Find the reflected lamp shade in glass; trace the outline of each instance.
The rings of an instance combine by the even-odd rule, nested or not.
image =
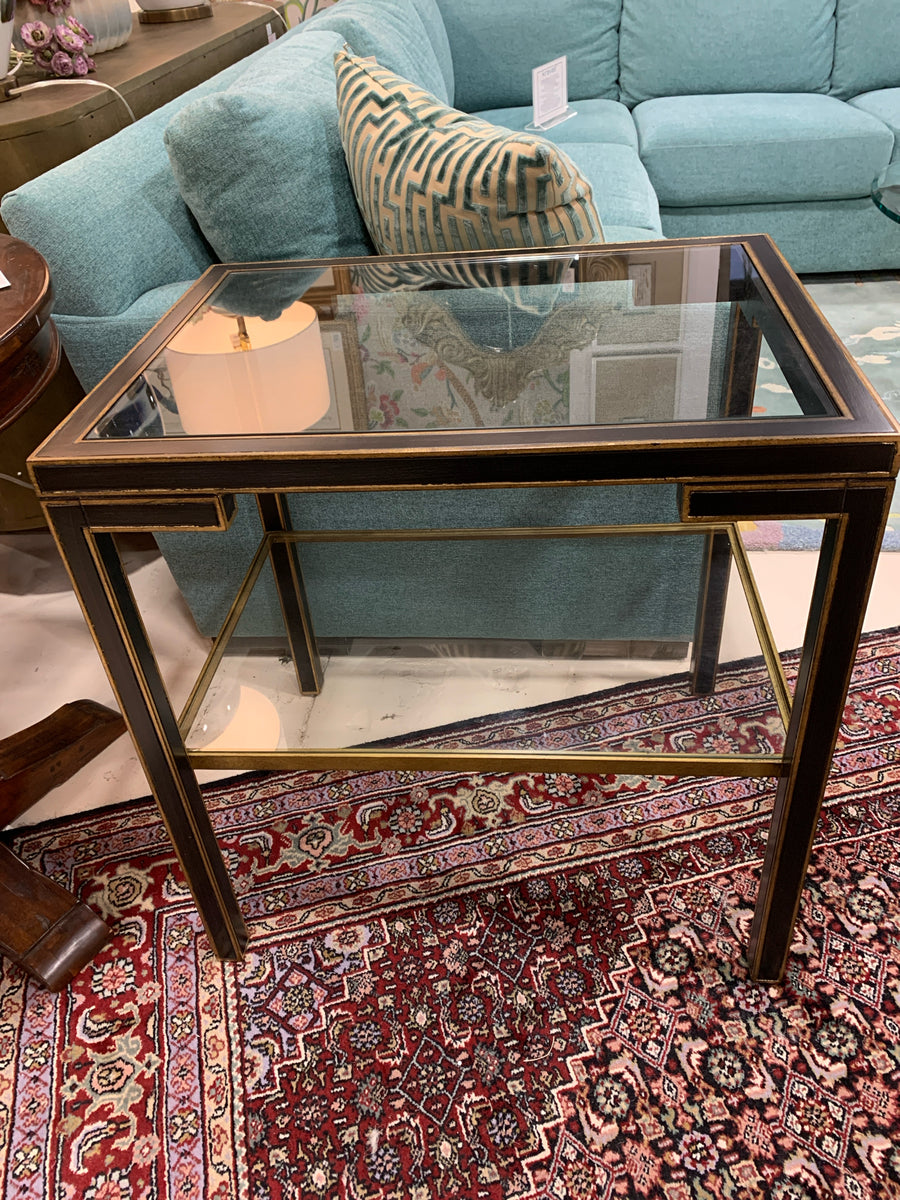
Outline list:
[[[317,314],[310,305],[298,301],[272,322],[253,317],[239,317],[209,308],[179,331],[165,352],[174,397],[185,434],[193,435],[246,434],[286,434],[304,431],[321,419],[330,408],[331,394]]]

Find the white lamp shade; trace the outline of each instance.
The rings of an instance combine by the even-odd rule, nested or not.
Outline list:
[[[240,348],[238,318],[209,309],[178,332],[165,352],[173,393],[184,432],[193,435],[288,433],[304,431],[321,419],[330,407],[331,397],[321,335],[315,310],[309,305],[298,301],[272,322],[253,317],[242,318],[250,349]]]

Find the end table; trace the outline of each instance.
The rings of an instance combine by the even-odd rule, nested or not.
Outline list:
[[[0,287],[0,481],[0,531],[9,532],[41,527],[46,524],[26,470],[26,458],[78,403],[84,393],[61,349],[58,334],[50,316],[53,296],[49,270],[44,259],[30,244],[0,233],[0,271],[7,283]]]

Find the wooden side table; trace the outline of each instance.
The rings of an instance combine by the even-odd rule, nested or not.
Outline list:
[[[61,350],[57,331],[50,317],[53,296],[49,270],[45,260],[33,247],[18,239],[0,233],[0,270],[10,285],[0,288],[0,531],[9,532],[43,526],[43,515],[27,475],[26,458],[83,397],[83,391]]]
[[[135,15],[132,35],[122,47],[97,56],[97,70],[87,77],[111,85],[125,97],[137,120],[265,45],[269,39],[269,29],[276,35],[282,26],[277,14],[243,2],[214,2],[212,18],[166,24],[142,24]],[[0,185],[5,193],[111,136],[130,122],[121,100],[103,87],[63,87],[41,88],[0,103]]]

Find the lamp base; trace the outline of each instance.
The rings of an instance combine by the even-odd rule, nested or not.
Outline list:
[[[189,20],[212,17],[213,11],[211,3],[206,2],[198,4],[194,4],[182,7],[141,10],[138,15],[139,22],[145,24],[163,23]]]

